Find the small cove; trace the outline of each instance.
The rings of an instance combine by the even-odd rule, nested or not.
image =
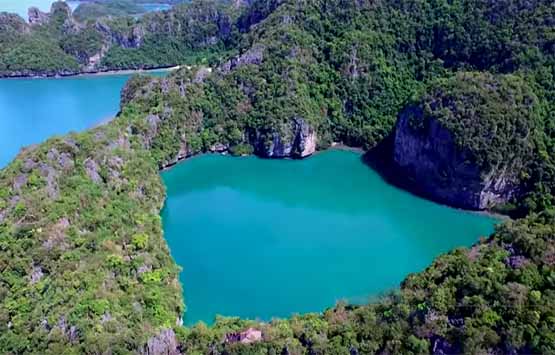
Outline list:
[[[162,214],[165,236],[173,257],[183,270],[180,276],[187,308],[185,323],[190,325],[200,320],[210,324],[217,314],[267,320],[273,317],[286,317],[296,313],[319,312],[341,300],[360,304],[397,287],[409,273],[423,270],[438,255],[460,246],[468,246],[492,232],[496,220],[491,217],[449,208],[414,196],[385,183],[378,174],[362,162],[360,154],[348,151],[331,150],[302,161],[284,160],[264,160],[253,157],[234,158],[216,155],[208,155],[192,158],[161,174],[169,192]]]

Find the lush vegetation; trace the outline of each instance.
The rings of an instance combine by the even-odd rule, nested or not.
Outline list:
[[[42,19],[31,25],[14,15],[1,14],[0,19],[0,76],[41,76],[66,75],[88,72],[123,69],[137,69],[166,67],[201,62],[210,63],[218,59],[225,53],[234,36],[233,19],[238,16],[237,8],[222,1],[199,1],[178,5],[168,11],[148,13],[141,17],[129,16],[143,11],[141,6],[132,1],[125,0],[84,3],[73,14],[65,2],[57,2],[53,4],[51,12]]]
[[[211,68],[182,69],[162,80],[137,75],[122,92],[122,112],[116,120],[92,131],[51,140],[22,154],[0,174],[0,349],[9,353],[134,352],[165,329],[172,329],[185,353],[353,354],[380,353],[555,353],[555,219],[553,209],[555,159],[555,42],[553,20],[555,9],[548,0],[506,2],[469,0],[389,1],[259,1],[241,10],[214,3],[194,3],[166,13],[148,15],[138,21],[129,18],[102,22],[121,43],[131,43],[137,39],[136,24],[149,24],[140,46],[113,46],[102,60],[117,68],[183,63],[187,57],[212,52]],[[164,243],[158,215],[165,194],[156,169],[201,151],[217,150],[218,144],[237,154],[256,152],[277,139],[290,140],[299,118],[315,129],[321,149],[336,141],[372,149],[391,134],[398,113],[407,105],[419,105],[453,132],[460,149],[468,149],[481,167],[503,166],[522,174],[522,193],[514,207],[521,219],[504,223],[492,236],[469,249],[459,249],[438,258],[426,271],[408,276],[397,293],[364,306],[339,305],[321,314],[304,315],[264,324],[236,319],[218,319],[215,325],[184,328],[176,324],[184,311],[175,268]],[[0,47],[0,63],[20,64],[11,53],[25,41],[14,40],[6,31],[21,32],[22,24],[12,17],[3,17],[0,39],[10,45]],[[43,46],[66,43],[64,53],[91,51],[100,43],[87,36],[71,38],[62,31]],[[263,339],[250,345],[226,340],[226,336],[250,327],[262,330]],[[32,38],[43,30],[60,31],[68,23],[62,17],[30,31]],[[65,61],[63,54],[50,60]]]
[[[537,97],[525,81],[515,75],[495,76],[489,74],[461,73],[453,77],[436,81],[426,91],[424,98],[418,98],[427,119],[438,119],[445,128],[452,132],[458,145],[473,152],[478,164],[487,171],[506,162],[519,165],[510,168],[521,171],[528,161],[532,160],[537,128],[541,128],[542,118]],[[416,122],[416,124],[427,124],[427,122]]]
[[[112,124],[88,132],[50,140],[37,148],[24,151],[16,161],[0,172],[1,215],[0,220],[0,348],[2,353],[23,353],[56,354],[72,352],[102,353],[107,349],[120,353],[141,347],[158,327],[173,327],[184,309],[177,277],[178,269],[172,260],[162,235],[159,211],[163,203],[164,189],[150,155],[136,138],[125,134],[126,119],[122,117]]]

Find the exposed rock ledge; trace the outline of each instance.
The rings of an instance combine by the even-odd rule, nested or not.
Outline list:
[[[291,126],[283,128],[282,132],[278,131],[262,132],[258,131],[254,134],[254,138],[251,143],[255,149],[255,153],[260,156],[270,158],[285,158],[289,157],[296,158],[304,158],[310,156],[316,151],[317,143],[317,135],[314,129],[302,118],[296,118],[291,121]]]
[[[482,171],[473,161],[471,154],[458,148],[451,133],[434,118],[427,118],[430,122],[417,130],[411,127],[411,120],[424,120],[424,113],[420,107],[410,106],[401,113],[397,122],[393,146],[393,161],[398,175],[402,175],[404,179],[410,181],[412,189],[423,196],[454,207],[475,210],[484,210],[508,202],[518,191],[518,185],[514,177],[503,170]]]
[[[317,132],[303,119],[294,119],[290,128],[283,132],[272,131],[268,133],[261,133],[255,130],[249,144],[254,148],[254,154],[262,158],[282,159],[287,158],[300,159],[308,157],[315,153],[317,149]],[[163,162],[160,165],[161,171],[170,168],[182,161],[201,152],[193,152],[183,136],[179,150],[173,156],[173,158]],[[159,117],[154,115],[149,115],[146,119],[149,125],[150,129],[143,137],[146,147],[150,145],[157,131],[161,121]],[[212,145],[206,152],[215,153],[227,154],[231,147],[227,144],[218,142]]]

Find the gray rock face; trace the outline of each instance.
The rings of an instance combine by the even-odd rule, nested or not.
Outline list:
[[[0,32],[11,35],[13,33],[29,33],[30,29],[29,30],[29,26],[25,21],[25,20],[18,15],[5,12],[0,12]]]
[[[26,175],[22,174],[16,177],[13,184],[13,189],[18,192],[22,190],[20,189],[27,184],[28,178]]]
[[[416,129],[411,126],[411,122],[424,120],[422,109],[418,107],[409,107],[400,114],[396,127],[393,156],[394,163],[401,173],[412,182],[416,191],[434,200],[456,207],[477,210],[484,210],[509,201],[518,191],[518,184],[515,178],[508,172],[501,169],[495,169],[491,171],[482,171],[473,161],[472,154],[467,151],[461,151],[456,145],[454,138],[451,133],[440,124],[437,120],[431,119],[425,127]]]
[[[47,13],[41,11],[36,7],[30,7],[28,10],[28,20],[30,25],[42,25],[48,23],[49,19],[49,17]]]
[[[204,82],[207,77],[211,74],[212,70],[211,68],[207,67],[202,67],[200,68],[199,68],[195,75],[194,80],[193,78],[193,83],[200,83]]]
[[[30,25],[43,25],[49,23],[53,18],[57,21],[63,21],[63,26],[62,28],[64,33],[75,32],[79,27],[75,21],[73,21],[71,8],[69,6],[65,1],[57,1],[53,2],[49,13],[42,12],[36,7],[30,7],[28,10],[28,19]]]
[[[56,331],[62,334],[70,343],[74,343],[78,341],[79,337],[78,330],[76,326],[73,326],[67,323],[66,317],[62,316],[59,320],[57,324],[52,328],[51,333],[52,334]]]
[[[298,118],[291,121],[291,127],[285,127],[279,131],[274,131],[263,133],[257,132],[254,140],[253,145],[257,154],[263,157],[272,158],[285,158],[287,157],[302,158],[312,155],[316,149],[317,136],[315,130],[303,119]]]
[[[138,48],[142,43],[144,39],[145,33],[145,29],[141,26],[134,26],[128,31],[124,32],[112,29],[105,20],[101,19],[95,23],[95,27],[103,36],[107,42],[118,45],[124,48]]]
[[[158,128],[161,122],[160,116],[151,114],[146,117],[146,121],[148,126],[148,131],[146,132],[145,139],[145,143],[149,146],[151,145],[154,138],[156,136],[158,132]]]
[[[32,285],[36,284],[37,283],[41,280],[44,275],[43,271],[41,267],[37,265],[33,266],[30,276],[30,281]]]
[[[230,72],[233,70],[246,65],[260,65],[264,58],[264,46],[258,45],[251,48],[241,55],[231,59],[222,65],[218,70],[225,74]]]
[[[153,337],[149,339],[146,346],[140,353],[142,355],[178,355],[182,353],[178,349],[178,343],[174,331],[171,329],[163,329],[158,335]]]
[[[209,148],[209,151],[213,153],[221,153],[226,152],[229,148],[228,144],[216,143]]]
[[[57,1],[52,3],[50,11],[50,15],[53,16],[60,16],[64,18],[71,18],[72,14],[72,12],[70,6],[64,1]]]
[[[46,189],[48,196],[52,199],[56,199],[59,194],[59,190],[57,180],[59,174],[58,171],[49,165],[44,163],[39,163],[39,169],[41,176],[47,181]]]
[[[294,152],[294,154],[302,158],[312,155],[316,150],[317,140],[316,133],[311,126],[308,125],[305,121],[301,119],[296,121],[296,134],[294,144],[294,148],[298,148]]]
[[[90,159],[85,160],[84,165],[84,167],[86,171],[86,173],[91,180],[96,183],[100,183],[102,181],[102,177],[99,174],[100,168],[96,162],[92,159],[88,158]]]

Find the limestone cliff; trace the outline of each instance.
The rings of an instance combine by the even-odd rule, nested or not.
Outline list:
[[[438,201],[455,207],[478,210],[487,209],[508,202],[517,192],[518,185],[515,177],[505,171],[482,171],[478,165],[474,163],[470,151],[458,149],[451,132],[442,126],[438,120],[432,118],[423,130],[415,130],[411,125],[411,120],[423,120],[423,110],[417,107],[409,107],[402,112],[396,125],[393,156],[394,162],[413,189],[425,196]]]
[[[281,130],[274,130],[267,132],[256,131],[251,142],[257,155],[269,158],[284,158],[288,157],[299,158],[303,158],[312,155],[316,150],[317,136],[315,131],[303,118],[294,118],[289,124],[284,126]]]
[[[446,80],[438,80],[430,85],[426,93],[405,108],[399,115],[394,137],[393,160],[401,174],[413,190],[435,200],[457,207],[480,210],[493,208],[512,201],[527,190],[530,165],[539,155],[537,142],[541,139],[537,130],[542,118],[538,99],[531,88],[520,77],[509,75],[495,75],[479,73],[460,73]]]

